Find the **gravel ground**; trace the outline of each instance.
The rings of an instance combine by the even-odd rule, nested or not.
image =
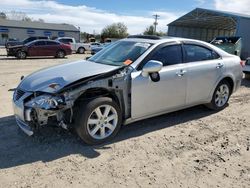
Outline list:
[[[28,137],[17,128],[13,115],[11,100],[12,92],[8,92],[8,89],[16,87],[22,75],[26,75],[38,69],[58,64],[67,63],[74,60],[83,59],[85,55],[71,55],[64,59],[49,58],[45,59],[34,58],[25,60],[18,60],[6,57],[4,50],[0,50],[0,139],[0,187],[129,187],[239,187],[250,187],[250,80],[243,79],[242,85],[238,92],[231,97],[229,105],[225,110],[215,113],[202,106],[195,107],[161,116],[122,127],[121,131],[115,139],[107,144],[96,147],[86,145],[79,140],[75,134],[58,128],[48,127],[33,137]]]

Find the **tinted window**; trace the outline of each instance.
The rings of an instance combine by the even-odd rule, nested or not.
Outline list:
[[[59,43],[52,41],[47,41],[47,45],[59,45]]]
[[[195,45],[186,45],[188,44],[184,45],[184,49],[185,57],[186,62],[192,62],[208,60],[217,59],[219,58],[219,55],[213,51],[204,47]]]
[[[35,37],[31,37],[26,39],[23,41],[24,44],[35,40],[37,39]]]
[[[170,46],[166,46],[160,49],[156,49],[156,50],[150,58],[150,60],[156,60],[162,62],[164,66],[172,65],[177,64],[183,63],[182,62],[182,53],[181,46],[179,45],[172,45]]]
[[[39,41],[35,43],[35,46],[39,46],[46,45],[45,41]]]

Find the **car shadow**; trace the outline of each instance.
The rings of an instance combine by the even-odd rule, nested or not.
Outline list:
[[[181,124],[181,123],[190,121],[204,117],[215,113],[202,106],[198,106],[192,108],[164,115],[134,123],[129,125],[123,126],[117,136],[110,142],[97,146],[90,146],[82,142],[73,131],[67,131],[60,128],[50,127],[46,127],[39,131],[36,135],[29,137],[22,132],[16,125],[14,116],[0,118],[0,162],[0,169],[2,169],[28,164],[39,161],[46,162],[52,161],[73,154],[79,154],[87,158],[97,158],[100,154],[99,150],[105,150],[110,148],[109,145],[113,143],[121,142],[132,138],[141,136],[145,134]]]

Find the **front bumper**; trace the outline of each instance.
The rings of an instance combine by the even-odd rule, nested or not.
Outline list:
[[[27,121],[28,120],[30,120],[30,110],[28,109],[24,109],[24,107],[23,100],[31,95],[31,93],[24,93],[22,97],[21,96],[18,100],[14,100],[13,98],[13,107],[14,113],[16,120],[17,124],[21,129],[23,131],[29,136],[33,135],[34,133],[32,128]]]
[[[17,117],[16,116],[16,120],[17,124],[21,130],[29,136],[31,136],[35,133],[34,132],[30,126],[23,121]]]

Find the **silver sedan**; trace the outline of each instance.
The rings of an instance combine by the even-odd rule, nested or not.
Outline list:
[[[88,144],[100,144],[115,136],[118,132],[122,124],[126,124],[166,113],[175,111],[197,105],[204,104],[212,110],[221,110],[225,108],[232,93],[241,86],[242,70],[239,57],[230,54],[210,44],[201,41],[178,38],[162,38],[151,36],[132,36],[116,42],[94,55],[90,59],[56,66],[33,73],[22,80],[14,93],[13,100],[15,114],[18,126],[28,135],[32,135],[41,127],[53,123],[66,129],[73,127],[81,138]]]

